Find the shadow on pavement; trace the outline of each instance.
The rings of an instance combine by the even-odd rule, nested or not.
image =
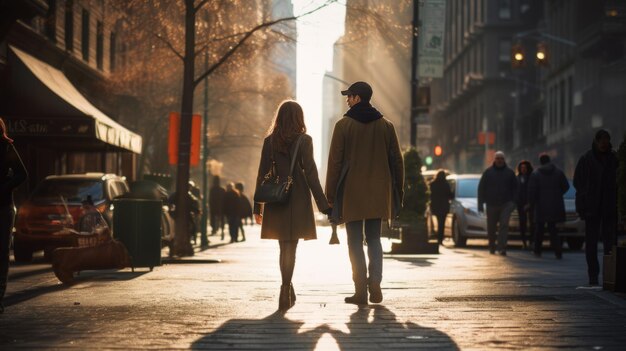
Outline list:
[[[329,331],[328,326],[324,324],[306,332],[298,333],[304,322],[287,319],[282,312],[278,311],[262,319],[233,319],[226,322],[213,332],[194,342],[191,346],[192,350],[213,349],[261,349],[274,350],[281,349],[314,350],[318,340],[325,333]]]
[[[427,267],[432,266],[437,258],[429,257],[407,257],[387,256],[386,254],[385,258],[393,259],[400,262],[405,262],[420,267]]]
[[[422,327],[410,321],[405,323],[398,321],[395,314],[383,305],[370,305],[366,307],[361,307],[351,315],[348,324],[349,334],[332,329],[331,333],[342,351],[350,350],[379,349],[420,349],[424,348],[431,349],[459,350],[458,346],[448,335],[433,328]],[[373,310],[373,316],[369,315]]]
[[[78,274],[77,272],[75,275],[73,286],[87,281],[126,281],[130,280],[135,279],[145,274],[150,273],[148,270],[136,271],[133,272],[129,271],[105,270],[91,270],[87,271],[82,271]]]
[[[385,307],[380,305],[372,305],[365,307],[361,307],[350,316],[350,320],[347,324],[348,332],[330,328],[326,323],[303,332],[298,331],[306,323],[287,319],[280,311],[261,319],[235,319],[227,321],[214,331],[194,342],[190,347],[195,350],[209,349],[260,349],[275,350],[280,349],[315,350],[323,335],[328,334],[334,339],[335,347],[331,348],[344,351],[349,350],[373,350],[431,348],[451,350],[459,350],[458,346],[449,336],[444,333],[432,328],[423,327],[411,322],[404,323],[397,320],[395,314]],[[322,348],[328,348],[327,344]]]
[[[58,283],[60,284],[42,286],[17,292],[5,297],[3,300],[3,304],[8,307],[9,306],[15,305],[29,300],[49,293],[52,293],[67,289],[69,287]]]

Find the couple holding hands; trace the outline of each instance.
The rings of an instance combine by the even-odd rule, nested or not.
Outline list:
[[[393,124],[371,105],[372,87],[364,82],[356,82],[340,93],[346,97],[349,109],[334,128],[329,155],[325,193],[321,187],[313,154],[312,138],[306,134],[302,107],[296,101],[285,101],[280,106],[263,145],[257,180],[257,192],[270,168],[279,179],[292,179],[289,201],[282,203],[255,203],[254,215],[257,222],[262,225],[261,238],[278,240],[280,249],[280,266],[282,282],[278,309],[285,311],[294,305],[296,297],[291,281],[294,269],[298,239],[316,239],[316,229],[311,198],[312,194],[319,210],[328,215],[333,223],[345,223],[355,292],[353,296],[345,298],[346,303],[365,304],[369,302],[378,303],[383,299],[381,288],[383,252],[380,239],[382,221],[392,218],[394,194],[402,200],[404,174],[403,159]],[[370,263],[367,267],[363,247],[364,234]],[[293,159],[296,163],[291,173]]]

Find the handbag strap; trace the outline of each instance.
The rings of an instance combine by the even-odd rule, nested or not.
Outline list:
[[[296,160],[298,152],[301,142],[302,138],[302,134],[300,134],[297,138],[294,153],[292,156],[289,176],[292,176],[295,165]]]

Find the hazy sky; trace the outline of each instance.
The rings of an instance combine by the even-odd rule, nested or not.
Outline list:
[[[298,40],[297,49],[297,99],[304,109],[305,120],[308,130],[308,134],[313,137],[316,163],[320,169],[322,120],[322,84],[324,73],[331,70],[332,64],[333,44],[344,32],[345,0],[340,0],[324,8],[297,21]],[[298,15],[314,9],[327,2],[327,0],[292,0],[294,7],[294,13]]]

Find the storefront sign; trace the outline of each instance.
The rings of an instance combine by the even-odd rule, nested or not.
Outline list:
[[[6,122],[9,134],[13,136],[48,136],[52,137],[57,136],[68,136],[89,137],[94,135],[94,121],[82,119],[78,120],[66,119],[38,119],[16,118],[6,117]]]

